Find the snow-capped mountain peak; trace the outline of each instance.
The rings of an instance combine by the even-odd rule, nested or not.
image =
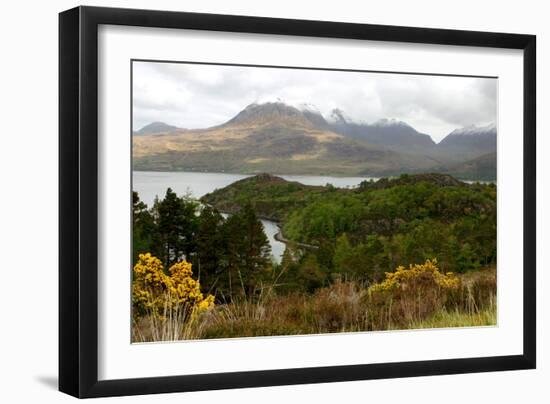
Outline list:
[[[449,135],[458,136],[468,136],[484,134],[490,133],[496,131],[496,123],[491,123],[485,126],[469,125],[462,128],[458,128],[452,131]]]

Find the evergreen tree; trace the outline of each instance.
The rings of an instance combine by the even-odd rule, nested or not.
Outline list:
[[[253,208],[250,204],[246,204],[238,213],[233,215],[226,221],[225,232],[227,240],[227,260],[228,266],[227,283],[231,294],[239,293],[244,295],[251,296],[266,274],[271,262],[271,251],[268,239],[264,232],[262,223],[257,217]]]
[[[380,281],[384,276],[385,272],[391,271],[390,270],[389,260],[385,253],[384,248],[383,240],[381,237],[374,235],[370,235],[366,237],[366,241],[362,244],[361,253],[366,259],[366,263],[363,269],[366,273],[364,278],[369,281]]]
[[[206,290],[209,290],[216,287],[217,280],[225,270],[226,265],[224,261],[227,247],[225,238],[223,232],[224,219],[220,213],[214,208],[207,206],[202,210],[198,223],[198,227],[196,239],[197,247],[197,251],[194,268],[201,283]]]
[[[336,239],[336,243],[334,251],[334,255],[333,259],[335,271],[340,274],[345,274],[350,272],[349,261],[353,254],[353,249],[350,243],[346,233],[344,233]]]
[[[183,258],[190,260],[196,247],[196,242],[195,238],[198,224],[198,220],[196,212],[198,206],[196,202],[188,198],[180,198],[173,192],[171,188],[168,188],[163,200],[156,200],[153,209],[154,214],[157,224],[157,231],[155,237],[155,247],[159,250],[159,255],[167,268]]]
[[[325,272],[329,273],[333,271],[334,265],[333,260],[335,244],[333,241],[325,238],[319,240],[318,244],[318,248],[316,251],[316,255],[317,263],[322,267]]]
[[[217,295],[221,295],[223,299],[227,301],[236,295],[244,293],[244,283],[241,283],[241,270],[240,253],[242,237],[242,229],[239,216],[235,214],[228,217],[222,228],[222,239],[224,240],[225,250],[223,251],[222,262],[226,270],[221,273],[217,280],[217,284],[216,291]]]
[[[323,286],[326,280],[326,275],[324,271],[320,268],[317,258],[315,254],[310,253],[305,255],[301,261],[299,266],[297,270],[297,280],[301,286],[302,289],[310,293],[316,289]]]
[[[137,192],[133,191],[132,196],[133,207],[132,212],[133,216],[132,225],[132,245],[133,249],[132,256],[133,261],[131,265],[134,265],[139,254],[149,252],[154,253],[153,248],[153,240],[156,229],[155,223],[152,216],[148,210],[146,204],[140,200]]]

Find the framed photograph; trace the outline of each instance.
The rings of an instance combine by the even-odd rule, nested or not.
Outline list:
[[[60,89],[60,260],[59,389],[78,398],[480,372],[535,368],[536,359],[535,216],[536,38],[531,35],[494,33],[174,12],[80,7],[60,13],[59,73]]]

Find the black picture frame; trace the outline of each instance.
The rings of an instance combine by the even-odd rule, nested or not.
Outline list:
[[[59,293],[59,390],[80,398],[299,384],[495,371],[536,368],[536,74],[536,36],[528,35],[403,27],[317,21],[110,8],[78,7],[59,14]],[[201,30],[349,39],[516,49],[523,50],[524,69],[523,90],[524,187],[523,284],[523,355],[489,357],[288,369],[98,381],[98,67],[98,28],[100,24]]]

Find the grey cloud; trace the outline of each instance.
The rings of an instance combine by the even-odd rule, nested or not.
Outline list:
[[[340,108],[355,120],[370,122],[383,118],[395,118],[405,121],[420,131],[430,134],[437,142],[455,128],[475,124],[485,124],[496,120],[497,81],[493,79],[331,71],[169,63],[133,62],[133,104],[134,130],[153,121],[161,121],[184,128],[203,128],[220,124],[232,117],[250,103],[270,101],[279,99],[290,104],[312,103],[327,117],[333,108]]]

